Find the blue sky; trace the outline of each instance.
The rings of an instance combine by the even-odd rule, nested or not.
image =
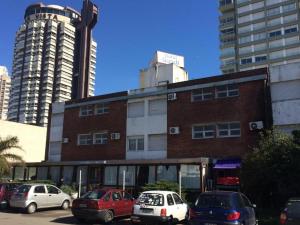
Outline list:
[[[94,30],[93,35],[98,44],[97,55],[96,81],[95,94],[102,94],[138,88],[139,82],[139,70],[147,67],[155,51],[159,50],[181,55],[185,57],[185,67],[189,74],[189,78],[191,79],[220,74],[219,66],[218,13],[218,1],[208,0],[93,0],[100,8],[99,21]],[[1,2],[0,17],[0,65],[5,65],[11,71],[15,33],[23,21],[24,11],[28,5],[40,1],[24,0],[10,0]],[[57,4],[63,6],[70,6],[80,11],[82,4],[82,0],[47,0],[42,3],[49,4]]]

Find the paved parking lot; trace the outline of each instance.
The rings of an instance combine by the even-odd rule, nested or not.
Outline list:
[[[13,210],[5,211],[0,211],[0,225],[57,225],[64,225],[62,224],[70,225],[75,224],[73,225],[78,225],[89,224],[87,225],[97,224],[99,225],[100,223],[93,222],[85,223],[79,223],[72,215],[70,210],[65,210],[67,211],[57,209],[53,209],[51,210],[42,210],[37,212],[33,214],[27,214],[17,211],[11,211]],[[113,223],[113,224],[118,225],[130,225],[131,223],[129,219],[121,219],[123,220],[118,220]]]

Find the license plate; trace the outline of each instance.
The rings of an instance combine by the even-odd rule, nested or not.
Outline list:
[[[87,204],[79,204],[79,207],[82,208],[86,208],[87,206]]]
[[[153,209],[149,209],[145,208],[140,210],[144,213],[152,213],[153,211]]]
[[[216,225],[218,224],[212,223],[204,223],[204,225]]]

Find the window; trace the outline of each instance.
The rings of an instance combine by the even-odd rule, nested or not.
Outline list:
[[[144,101],[140,102],[138,102],[128,103],[128,118],[130,118],[143,117],[144,115]]]
[[[110,112],[109,111],[108,103],[103,103],[101,104],[97,104],[95,108],[95,114],[98,115],[106,113]]]
[[[125,170],[125,182],[126,186],[134,186],[135,184],[135,166],[119,166],[119,178],[118,183],[121,187],[123,184],[123,180],[124,172]]]
[[[284,54],[283,50],[279,51],[271,52],[269,55],[270,59],[274,59],[281,58],[285,55]]]
[[[167,197],[167,201],[168,205],[174,205],[174,201],[170,193],[169,195],[168,193]]]
[[[108,193],[104,196],[103,200],[107,202],[108,200],[109,202],[110,198],[111,194],[109,193]]]
[[[266,61],[267,60],[267,56],[256,56],[255,58],[255,62],[259,62]]]
[[[281,31],[282,30],[276,30],[278,31],[274,31],[269,33],[269,37],[273,37],[280,36],[282,34]]]
[[[117,185],[117,173],[118,169],[117,166],[106,166],[104,170],[105,171],[104,174],[104,185]]]
[[[197,89],[192,91],[192,101],[198,101],[209,100],[214,98],[213,90],[210,88],[200,88],[202,89]]]
[[[51,194],[59,194],[59,191],[56,187],[52,186],[47,186],[48,193]]]
[[[165,99],[155,99],[153,100],[149,100],[149,115],[159,115],[166,114],[167,112],[167,100]]]
[[[293,27],[285,29],[285,34],[294,33],[298,31],[298,28],[296,27]]]
[[[87,105],[89,106],[84,106],[80,107],[80,116],[86,116],[93,115],[93,107],[94,109],[93,105]]]
[[[241,65],[250,64],[252,63],[252,58],[243,58],[245,59],[241,59]]]
[[[151,151],[166,151],[167,149],[167,136],[164,134],[150,134],[148,138],[148,150]]]
[[[118,201],[122,199],[121,194],[118,192],[114,192],[113,191],[112,196],[113,201]]]
[[[251,16],[249,15],[245,15],[247,16],[238,17],[238,24],[244,23],[250,21],[251,20]]]
[[[284,12],[288,12],[293,10],[296,9],[296,5],[297,4],[294,3],[290,4],[282,6],[282,11]]]
[[[182,180],[182,186],[186,189],[199,189],[200,187],[201,182],[200,175],[200,166],[198,165],[181,165],[180,168]]]
[[[275,15],[280,14],[280,7],[275,7],[277,8],[274,8],[267,10],[267,16],[271,16]]]
[[[94,144],[107,144],[108,142],[108,134],[105,132],[101,133],[95,133],[94,136]]]
[[[278,39],[280,40],[269,41],[269,46],[270,48],[274,48],[278,47],[283,46],[283,42],[284,44],[283,39]]]
[[[247,36],[239,38],[239,43],[241,44],[251,42],[251,35],[250,35],[248,36]]]
[[[134,137],[129,137],[128,140],[128,151],[143,151],[144,149],[144,137],[142,136],[138,136]]]
[[[163,180],[177,182],[177,166],[169,165],[160,165],[158,166],[157,167],[157,180]]]
[[[253,52],[252,51],[252,47],[251,46],[247,46],[245,47],[239,48],[239,53],[241,54],[245,54]]]
[[[44,186],[36,186],[34,190],[34,193],[46,193],[45,188]]]
[[[176,194],[172,194],[175,202],[177,204],[183,204],[183,202],[180,197]]]
[[[240,123],[238,122],[233,122],[229,123],[222,123],[217,125],[218,138],[219,137],[239,137],[241,134],[240,127]]]
[[[91,134],[79,134],[78,137],[78,145],[89,145],[93,144],[93,138]]]
[[[238,85],[236,84],[228,84],[230,85],[225,85],[216,87],[216,91],[217,95],[218,98],[229,97],[238,96],[239,94]]]
[[[259,34],[254,34],[253,37],[253,41],[261,40],[266,38],[266,33],[257,33]]]
[[[211,138],[215,137],[215,125],[194,125],[192,128],[192,138],[195,139],[200,139]]]

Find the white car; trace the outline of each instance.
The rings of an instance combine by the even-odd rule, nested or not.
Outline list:
[[[185,203],[183,201],[177,193],[169,191],[147,191],[142,193],[133,207],[133,213],[131,217],[132,224],[141,224],[145,225],[148,224],[167,223],[172,224],[170,223],[176,222],[183,221],[187,219],[188,209],[188,205]]]

